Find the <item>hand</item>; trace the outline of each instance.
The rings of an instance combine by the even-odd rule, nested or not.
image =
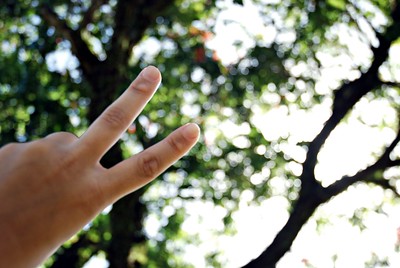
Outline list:
[[[68,133],[58,133],[52,134],[43,139],[23,144],[9,144],[0,149],[0,267],[33,267],[39,265],[61,245],[83,227],[107,206],[127,194],[147,184],[186,153],[198,141],[199,129],[196,124],[188,124],[176,130],[164,140],[150,148],[108,169],[101,166],[99,161],[106,152],[119,138],[137,116],[154,93],[162,77],[156,68],[150,66],[145,69],[119,98],[107,108],[80,138]]]

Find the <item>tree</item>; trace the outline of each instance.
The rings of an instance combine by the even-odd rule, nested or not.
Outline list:
[[[369,67],[364,70],[358,78],[352,81],[345,82],[334,91],[334,98],[332,108],[332,113],[321,131],[307,146],[307,155],[302,167],[302,172],[299,178],[301,182],[301,187],[299,191],[299,196],[292,208],[289,220],[276,237],[270,246],[256,259],[244,267],[274,267],[277,262],[289,249],[300,229],[311,216],[317,207],[344,191],[353,184],[362,182],[375,184],[394,191],[397,195],[397,190],[383,174],[384,171],[399,164],[399,160],[391,155],[400,138],[400,129],[391,143],[378,158],[376,162],[361,170],[354,175],[345,176],[326,187],[322,186],[320,182],[316,179],[315,170],[318,154],[331,133],[354,107],[357,102],[368,93],[380,90],[384,92],[387,86],[399,87],[394,81],[384,81],[380,75],[379,69],[388,58],[390,46],[399,38],[400,7],[398,2],[393,2],[389,9],[385,10],[386,14],[390,14],[391,22],[389,26],[381,32],[375,30],[374,34],[378,41],[377,46],[371,45],[373,56]],[[339,16],[338,10],[342,9],[346,12],[351,8],[359,8],[356,3],[348,4],[343,1],[331,1],[327,6],[322,2],[316,3],[315,9],[327,8],[327,10],[334,9],[326,12],[327,17],[318,18],[318,21],[328,20],[329,16]],[[361,18],[353,14],[348,14],[359,28]],[[375,27],[370,24],[371,29]]]
[[[262,254],[244,267],[273,267],[290,248],[299,231],[319,206],[357,183],[368,183],[397,192],[393,182],[397,179],[384,176],[384,171],[399,164],[394,151],[399,139],[399,133],[369,167],[324,186],[315,174],[319,154],[331,133],[346,119],[361,98],[386,99],[397,110],[398,80],[394,75],[384,79],[380,70],[389,65],[389,50],[395,45],[400,33],[399,1],[368,1],[362,2],[337,0],[323,1],[284,1],[279,3],[254,1],[266,25],[272,26],[277,35],[270,40],[248,33],[254,42],[248,46],[240,41],[234,44],[238,51],[246,50],[234,62],[224,63],[209,44],[215,19],[224,7],[224,1],[109,1],[105,0],[69,1],[24,0],[19,2],[7,1],[0,6],[1,22],[0,38],[3,52],[0,56],[1,79],[0,84],[0,122],[1,144],[38,138],[55,131],[68,130],[79,135],[127,85],[140,68],[148,64],[156,64],[163,73],[163,84],[132,130],[101,162],[106,167],[110,167],[132,153],[155,143],[180,124],[193,120],[201,125],[205,134],[202,144],[196,147],[191,154],[171,168],[156,182],[120,200],[64,246],[46,264],[52,267],[80,267],[95,255],[104,254],[112,267],[142,267],[191,266],[178,253],[185,248],[172,242],[191,240],[179,229],[185,217],[185,203],[198,199],[208,200],[226,209],[225,225],[229,228],[242,191],[249,190],[255,194],[254,203],[275,194],[269,180],[282,177],[288,182],[285,193],[293,202],[288,222]],[[277,106],[308,110],[314,106],[332,98],[332,113],[315,139],[293,141],[290,135],[268,138],[254,119],[257,109],[265,111]],[[351,70],[359,74],[354,78],[340,81],[327,95],[316,90],[323,67],[321,52],[331,55],[350,54],[346,45],[340,39],[340,33],[333,31],[339,25],[344,25],[360,37],[370,49],[371,57],[365,62],[355,62]],[[163,226],[153,238],[145,231],[144,220],[152,214]],[[284,150],[284,144],[290,144],[307,153],[305,159],[300,163]],[[227,139],[227,133],[219,126],[240,127]],[[61,57],[68,57],[71,64],[61,67],[56,65]],[[289,163],[302,167],[300,175],[287,167]],[[276,102],[264,101],[273,95],[278,98]],[[387,21],[377,22],[377,16],[384,17]],[[397,131],[399,125],[385,126]],[[257,176],[262,178],[258,183],[251,179]],[[239,6],[250,2],[234,1]],[[210,256],[216,267],[215,256]]]

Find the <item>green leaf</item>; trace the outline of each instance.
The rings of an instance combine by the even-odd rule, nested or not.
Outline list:
[[[341,10],[345,10],[346,8],[346,0],[328,0],[327,3],[329,5],[333,7]]]

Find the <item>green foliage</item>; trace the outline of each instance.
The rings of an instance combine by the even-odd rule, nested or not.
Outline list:
[[[341,10],[345,10],[346,6],[346,1],[344,0],[330,0],[326,2],[329,4],[327,5],[329,5],[333,7]]]
[[[387,258],[382,258],[382,259],[378,257],[375,253],[373,253],[370,260],[364,264],[366,268],[381,267],[390,267],[390,263]]]
[[[109,96],[104,97],[102,89],[96,88],[82,72],[85,61],[60,70],[49,60],[55,52],[70,52],[72,44],[62,32],[46,23],[39,12],[38,6],[49,4],[73,31],[78,28],[93,1],[24,1],[8,1],[0,5],[0,108],[0,145],[15,141],[26,141],[36,139],[56,131],[70,131],[80,135],[89,124],[88,111],[94,110],[93,101],[100,99],[103,104],[119,94],[140,69],[149,64],[155,64],[163,73],[163,83],[136,123],[137,133],[123,136],[123,156],[128,156],[159,141],[180,125],[193,121],[199,124],[204,134],[191,153],[171,168],[157,181],[148,186],[139,200],[144,208],[143,222],[154,216],[162,224],[156,236],[149,235],[145,229],[139,231],[149,239],[132,245],[128,258],[130,263],[138,263],[145,267],[194,267],[184,257],[185,245],[200,243],[200,237],[190,237],[181,228],[187,216],[185,206],[196,200],[209,201],[227,211],[223,219],[227,233],[232,231],[232,213],[237,210],[242,191],[247,190],[255,195],[250,203],[258,203],[275,194],[274,180],[285,180],[284,190],[278,193],[292,201],[297,199],[301,184],[292,166],[302,164],[285,149],[290,146],[305,152],[310,139],[294,140],[291,132],[271,140],[253,120],[256,113],[287,106],[289,115],[296,110],[308,111],[314,106],[332,98],[332,87],[328,93],[320,93],[316,88],[322,73],[321,52],[336,56],[350,52],[341,39],[335,27],[344,24],[353,30],[360,31],[356,19],[372,20],[377,14],[360,8],[352,2],[343,0],[315,1],[282,1],[266,4],[254,1],[265,24],[275,27],[277,37],[270,42],[262,42],[259,36],[250,36],[254,41],[244,56],[229,64],[223,64],[207,43],[214,30],[213,25],[222,5],[220,1],[177,1],[153,19],[151,26],[142,30],[143,36],[135,46],[127,67],[120,62],[114,62],[113,71],[123,73]],[[115,22],[115,9],[119,1],[107,1],[93,14],[92,19],[79,33],[85,43],[101,64],[113,55],[106,54],[111,51]],[[104,213],[62,248],[48,263],[49,268],[65,252],[79,241],[85,244],[77,251],[78,258],[75,266],[80,267],[90,258],[100,253],[108,257],[107,250],[113,238],[108,213]],[[389,16],[390,1],[366,1],[384,15]],[[205,260],[211,267],[219,267],[217,250],[211,250]],[[151,41],[158,49],[142,52],[136,48]],[[362,215],[364,211],[360,210],[350,220],[356,225],[362,226]],[[109,71],[97,79],[105,84],[116,74]],[[235,5],[246,6],[246,1],[234,0]],[[353,71],[361,71],[365,66],[353,66]],[[306,66],[299,72],[293,71],[295,66]],[[377,97],[387,97],[385,92],[378,92]],[[234,133],[229,133],[224,127],[232,127]],[[386,25],[372,26],[379,30]],[[166,213],[166,206],[175,213]],[[147,14],[150,10],[140,10]],[[323,219],[321,225],[328,223]]]

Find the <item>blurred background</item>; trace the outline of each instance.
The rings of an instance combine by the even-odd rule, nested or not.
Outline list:
[[[155,64],[164,76],[160,88],[136,122],[101,161],[107,168],[159,141],[182,124],[195,121],[202,129],[201,141],[191,152],[149,185],[122,199],[108,208],[47,260],[43,267],[330,267],[400,267],[399,147],[400,63],[400,1],[388,0],[225,0],[169,0],[163,1],[147,0],[1,0],[0,8],[0,144],[31,141],[57,131],[68,131],[80,136],[92,121],[121,93],[144,67]]]

